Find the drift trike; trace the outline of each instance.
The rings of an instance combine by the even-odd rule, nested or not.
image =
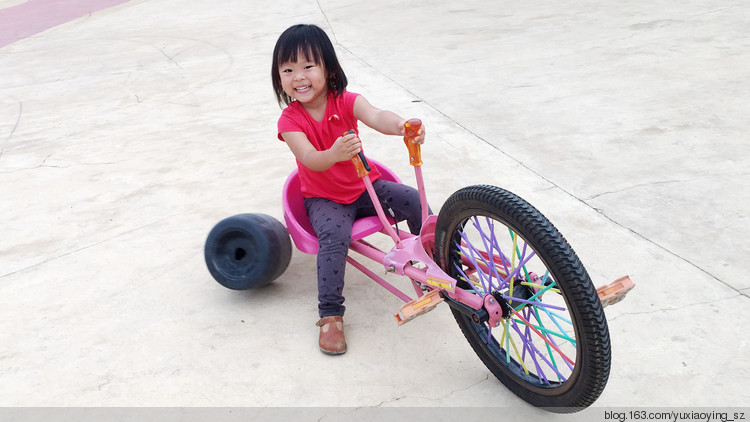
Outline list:
[[[597,290],[576,254],[552,223],[530,204],[513,193],[495,186],[481,185],[462,188],[448,198],[437,215],[429,215],[422,174],[420,145],[411,142],[421,124],[418,119],[407,121],[405,141],[415,173],[422,206],[422,229],[418,237],[398,228],[397,224],[384,210],[374,191],[369,175],[369,163],[361,153],[352,160],[377,210],[377,216],[361,218],[354,222],[350,250],[383,265],[386,271],[410,278],[415,297],[409,296],[364,266],[350,255],[346,261],[405,302],[395,316],[396,322],[401,325],[433,309],[442,302],[446,302],[464,335],[478,356],[491,372],[513,392],[531,404],[557,412],[570,412],[588,407],[599,397],[608,380],[611,358],[610,337],[603,307],[621,300],[634,285],[627,276]],[[283,189],[284,224],[265,214],[240,214],[219,222],[209,234],[205,247],[205,256],[209,271],[219,283],[231,289],[247,289],[267,284],[282,274],[289,263],[292,251],[289,236],[300,251],[310,254],[317,253],[317,239],[305,211],[298,172],[294,170],[287,179]],[[387,252],[379,249],[366,239],[377,232],[393,239],[394,246]],[[400,182],[399,178],[385,166],[376,162],[383,179]]]

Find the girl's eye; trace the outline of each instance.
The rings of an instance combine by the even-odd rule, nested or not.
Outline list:
[[[283,69],[282,68],[281,73],[291,73],[292,71],[293,70],[286,68],[288,69]]]

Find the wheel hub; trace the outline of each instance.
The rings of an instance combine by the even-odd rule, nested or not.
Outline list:
[[[532,288],[521,284],[523,280],[517,279],[512,282],[512,294],[509,290],[508,295],[518,299],[525,300],[529,300],[535,293]],[[524,302],[509,300],[506,302],[509,307],[516,308]]]

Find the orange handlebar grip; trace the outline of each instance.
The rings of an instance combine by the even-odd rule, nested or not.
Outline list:
[[[356,154],[351,160],[354,164],[356,168],[358,177],[361,178],[368,175],[370,171],[366,169],[365,165],[360,157],[360,154]]]
[[[421,120],[417,119],[410,119],[405,124],[405,132],[404,141],[409,151],[410,165],[415,166],[420,166],[423,164],[421,158],[421,148],[420,144],[414,143],[413,139],[417,137],[422,124]]]
[[[354,163],[359,179],[364,177],[368,175],[370,171],[370,167],[362,151],[361,151],[350,160]],[[344,133],[344,136],[348,134],[355,134],[355,131],[351,129]]]

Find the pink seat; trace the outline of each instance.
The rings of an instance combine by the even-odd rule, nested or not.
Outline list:
[[[300,190],[300,182],[299,173],[296,168],[288,177],[283,188],[282,199],[283,204],[285,225],[292,238],[297,249],[307,254],[316,254],[318,250],[318,241],[314,230],[307,216],[303,197]],[[352,229],[352,240],[360,239],[382,230],[382,224],[377,216],[356,219]],[[381,174],[381,179],[401,183],[397,175],[385,166],[374,160],[367,159],[377,166]]]

